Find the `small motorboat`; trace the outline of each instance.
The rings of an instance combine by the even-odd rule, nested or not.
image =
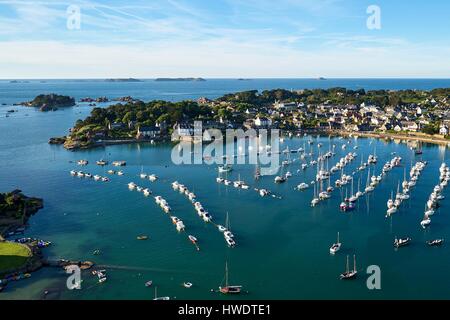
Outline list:
[[[423,219],[420,223],[421,225],[424,229],[431,224],[431,220],[426,214]]]
[[[275,176],[274,182],[277,183],[282,183],[286,182],[286,177],[282,176],[277,176],[276,178]]]
[[[398,248],[404,246],[409,245],[411,241],[411,238],[407,237],[408,238],[401,238],[399,239],[395,238],[394,243],[394,247]]]
[[[141,179],[146,179],[147,178],[147,174],[143,173],[141,173],[140,176]]]
[[[117,167],[126,166],[126,161],[114,161],[112,164],[112,165]]]
[[[88,160],[80,160],[76,163],[81,166],[85,166],[88,165],[89,161],[88,163]]]
[[[152,182],[156,181],[157,179],[158,181],[158,176],[154,175],[156,174],[152,174],[148,176],[148,179]]]
[[[183,222],[184,221],[179,220],[176,224],[176,228],[178,232],[181,232],[185,230],[185,226]]]
[[[395,206],[393,206],[387,210],[387,216],[391,216],[393,214],[397,212],[397,207]]]
[[[207,212],[205,212],[202,217],[202,219],[206,222],[210,222],[212,220],[212,216]]]
[[[108,163],[108,161],[102,159],[102,160],[97,161],[96,164],[100,166],[106,166]]]
[[[426,245],[433,246],[439,246],[443,244],[444,240],[445,239],[437,239],[433,240],[430,240],[426,242],[428,244]]]
[[[145,235],[139,235],[141,236],[137,236],[137,240],[148,240],[149,237]]]
[[[153,283],[153,282],[154,281],[150,280],[145,283],[145,287],[151,287]]]
[[[180,184],[179,185],[178,181],[174,181],[172,184],[172,188],[175,190],[177,190],[179,188]]]
[[[232,238],[226,237],[225,238],[226,243],[227,241],[228,246],[232,248],[235,247],[236,243]]]
[[[220,232],[224,232],[227,231],[227,227],[226,229],[225,227],[221,225],[217,225],[217,227]]]
[[[185,288],[190,288],[194,285],[192,283],[188,282],[184,282],[183,285]]]
[[[191,242],[195,244],[196,243],[198,242],[198,239],[195,237],[191,235],[188,236],[188,237]]]
[[[231,172],[233,170],[231,165],[223,165],[225,166],[220,166],[218,167],[218,171],[221,173],[227,172]]]
[[[234,234],[230,231],[226,230],[228,231],[224,231],[224,237],[227,238],[232,238],[230,239],[234,238]]]
[[[300,183],[297,187],[297,189],[301,191],[304,190],[308,189],[309,185],[305,183]]]

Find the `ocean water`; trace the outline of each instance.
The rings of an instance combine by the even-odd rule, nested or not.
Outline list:
[[[450,86],[450,79],[330,79],[326,80],[310,79],[253,79],[247,80],[225,79],[209,79],[203,82],[157,82],[151,79],[140,82],[106,82],[102,80],[27,80],[23,83],[12,83],[8,80],[0,80],[0,103],[16,103],[33,99],[37,95],[43,93],[55,93],[73,96],[77,99],[88,96],[94,97],[103,96],[114,98],[128,95],[146,101],[156,99],[171,101],[177,101],[185,99],[196,99],[202,96],[213,99],[228,93],[249,90],[261,90],[281,88],[286,89],[305,89],[343,87],[354,90],[363,88],[367,90],[384,89],[400,90],[405,89],[418,89],[427,90]]]
[[[380,159],[374,171],[380,173],[382,166],[395,153],[403,158],[403,165],[409,173],[410,164],[420,159],[429,161],[410,197],[393,217],[385,218],[386,202],[403,177],[403,167],[393,169],[372,194],[361,198],[354,213],[341,213],[339,207],[344,191],[335,190],[331,199],[314,208],[310,207],[313,189],[302,192],[293,190],[297,184],[314,180],[315,168],[300,172],[298,159],[288,169],[295,175],[284,185],[274,185],[273,176],[262,177],[258,182],[253,179],[254,165],[236,165],[228,179],[237,180],[239,176],[254,188],[268,188],[283,199],[262,198],[253,190],[239,190],[216,183],[217,167],[205,165],[174,165],[171,160],[172,145],[122,145],[69,153],[59,146],[47,145],[48,137],[64,135],[77,119],[86,117],[92,109],[86,105],[45,113],[22,107],[12,107],[19,111],[5,118],[6,111],[12,108],[9,104],[29,99],[42,92],[54,92],[78,97],[104,95],[111,97],[130,95],[147,100],[157,98],[177,100],[202,96],[214,97],[231,91],[280,87],[297,88],[312,86],[315,80],[255,80],[248,81],[213,80],[196,83],[118,83],[59,81],[20,83],[0,82],[0,105],[0,190],[22,189],[26,194],[44,198],[45,207],[32,218],[25,235],[52,241],[53,245],[44,251],[47,257],[92,260],[108,269],[108,282],[99,285],[90,273],[83,274],[82,290],[69,291],[65,288],[66,276],[62,270],[49,268],[36,272],[30,279],[11,284],[0,295],[0,299],[42,299],[44,290],[50,290],[50,299],[153,299],[154,291],[143,284],[152,279],[160,295],[181,299],[229,299],[213,292],[223,281],[225,261],[229,263],[231,282],[243,285],[246,293],[234,298],[267,299],[450,299],[448,268],[450,261],[449,247],[429,248],[424,241],[435,238],[449,238],[450,228],[448,217],[449,199],[443,200],[430,228],[424,231],[420,226],[425,202],[438,180],[440,164],[448,158],[448,149],[434,145],[423,145],[424,155],[418,158],[405,143],[361,138],[352,140],[346,151],[340,148],[347,140],[323,136],[299,137],[284,140],[280,148],[299,149],[310,138],[314,139],[313,152],[318,157],[317,143],[321,142],[325,151],[335,144],[337,154],[329,163],[333,164],[356,145],[358,158],[344,170],[350,173],[375,150]],[[238,246],[232,249],[227,247],[222,236],[212,224],[205,224],[197,215],[188,199],[171,188],[171,182],[176,180],[188,186],[212,215],[216,223],[223,224],[228,211],[232,229],[237,238]],[[449,80],[334,80],[333,85],[372,88],[427,88],[449,86]],[[105,175],[108,169],[92,164],[101,158],[127,161],[124,177],[112,176],[109,184],[71,177],[68,172],[73,169]],[[169,218],[154,202],[153,197],[146,198],[138,192],[130,192],[126,184],[131,181],[150,188],[154,193],[167,199],[175,215],[185,221],[186,233],[178,233]],[[339,281],[339,275],[345,268],[346,255],[357,255],[358,279],[348,282]],[[366,269],[370,264],[381,267],[381,290],[368,290]],[[395,236],[410,236],[413,240],[411,246],[395,250],[391,244]],[[330,257],[329,248],[340,231],[343,250]],[[161,179],[154,183],[138,178],[142,168],[145,172],[157,174]],[[199,238],[200,252],[187,239],[188,233]],[[367,171],[353,176],[363,187],[367,178]],[[87,159],[91,164],[81,169],[73,163],[80,159]],[[151,238],[147,241],[136,241],[136,235],[146,234]],[[188,280],[195,285],[188,290],[180,285]],[[97,248],[102,252],[97,257],[92,254]]]

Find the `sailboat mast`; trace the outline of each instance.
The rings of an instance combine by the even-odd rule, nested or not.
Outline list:
[[[225,268],[225,286],[228,287],[228,265],[226,261]]]
[[[354,255],[354,266],[353,271],[356,272],[356,255]]]
[[[346,272],[349,273],[349,257],[347,254]]]

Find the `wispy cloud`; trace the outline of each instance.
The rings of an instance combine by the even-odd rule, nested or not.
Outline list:
[[[197,0],[143,0],[125,1],[115,0],[104,2],[94,0],[48,1],[0,0],[0,68],[5,75],[25,77],[27,73],[39,74],[46,70],[44,76],[64,77],[109,76],[180,76],[185,75],[220,76],[361,76],[416,73],[422,75],[450,75],[449,66],[442,63],[449,52],[448,41],[431,42],[427,39],[412,40],[404,34],[398,34],[389,30],[370,33],[365,27],[365,8],[355,13],[351,2],[340,0],[219,0],[209,3]],[[66,29],[67,7],[74,4],[81,6],[81,30],[70,30]],[[407,70],[407,63],[415,67]],[[422,59],[431,55],[429,60]]]

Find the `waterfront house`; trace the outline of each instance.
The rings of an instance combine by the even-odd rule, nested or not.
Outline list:
[[[160,137],[161,132],[159,127],[154,126],[139,126],[136,137],[138,139],[152,138],[156,138]]]
[[[299,107],[299,105],[297,103],[293,102],[285,102],[275,101],[274,106],[273,104],[274,109],[281,111],[294,111],[298,109]]]
[[[445,136],[447,136],[449,133],[449,127],[447,125],[443,124],[442,123],[439,130],[439,134]]]
[[[189,137],[193,136],[194,132],[194,126],[186,122],[181,122],[183,123],[176,123],[173,128],[175,133],[181,138],[182,137]]]
[[[360,132],[370,132],[374,131],[375,127],[374,127],[367,123],[362,123],[364,124],[354,125],[353,127],[353,131]]]
[[[393,128],[391,124],[387,122],[385,123],[379,127],[379,130],[383,132],[385,132],[391,130]]]
[[[272,123],[272,120],[268,118],[264,117],[260,117],[258,116],[254,121],[254,125],[258,128],[267,128],[271,127]]]
[[[111,130],[123,129],[126,126],[123,123],[119,122],[112,122],[114,123],[109,122],[108,125],[108,129]]]
[[[132,129],[131,130],[135,128],[136,124],[136,121],[130,121],[132,120],[128,121],[128,129]]]
[[[407,131],[416,132],[418,131],[419,127],[417,123],[412,121],[402,121],[401,123],[402,129],[403,131]]]

